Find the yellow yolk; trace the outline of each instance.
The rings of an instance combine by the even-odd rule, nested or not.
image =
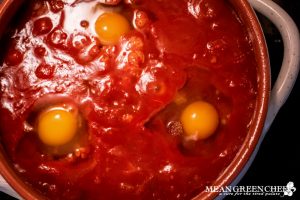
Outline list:
[[[130,25],[127,19],[123,16],[117,13],[105,13],[101,15],[100,15],[96,21],[95,26],[95,30],[102,44],[107,45],[112,45],[118,42],[120,37],[125,34],[130,30]]]
[[[218,113],[214,106],[206,102],[202,101],[198,101],[193,103],[192,103],[186,107],[183,111],[181,115],[181,122],[183,126],[184,131],[188,138],[189,137],[195,139],[205,139],[212,135],[216,130],[218,126],[219,122],[219,118]]]
[[[39,117],[38,122],[37,129],[40,140],[45,144],[51,146],[58,146],[63,145],[71,141],[74,136],[75,136],[77,129],[77,120],[76,116],[72,113],[65,110],[61,108],[54,108],[43,112]]]

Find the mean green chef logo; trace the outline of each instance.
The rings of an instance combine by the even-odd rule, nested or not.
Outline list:
[[[295,191],[296,191],[296,187],[295,187],[293,182],[289,182],[284,190],[284,194],[282,195],[287,196],[292,196]]]
[[[267,197],[265,196],[273,197],[277,196],[284,197],[292,197],[296,191],[296,188],[293,181],[289,181],[286,186],[226,186],[222,187],[214,186],[206,186],[205,192],[216,192],[220,193],[220,196],[256,196]]]

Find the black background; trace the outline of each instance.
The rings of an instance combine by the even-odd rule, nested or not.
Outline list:
[[[300,130],[300,119],[299,115],[300,111],[300,79],[299,77],[290,96],[286,103],[281,109],[267,134],[255,159],[248,172],[239,184],[244,186],[251,185],[286,185],[289,181],[293,181],[297,190],[292,197],[287,197],[283,198],[279,197],[271,198],[274,199],[297,199],[300,195],[300,182],[299,178],[300,162],[300,142],[299,138]],[[263,17],[260,16],[268,45],[272,70],[272,84],[275,80],[281,66],[283,50],[283,45],[280,35],[271,23]],[[300,0],[273,0],[285,9],[295,21],[299,28],[300,26]],[[0,200],[12,200],[14,199],[0,192]],[[238,199],[247,199],[244,195]],[[249,199],[256,199],[259,197],[249,197]],[[232,197],[225,199],[234,199]],[[266,199],[266,197],[258,199]]]

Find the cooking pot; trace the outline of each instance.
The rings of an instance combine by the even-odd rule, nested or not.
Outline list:
[[[232,185],[236,185],[241,179],[247,171],[257,153],[260,145],[280,108],[284,104],[290,93],[296,80],[299,69],[300,47],[299,33],[295,24],[285,11],[281,9],[278,5],[269,0],[229,0],[245,26],[252,41],[255,55],[258,66],[257,73],[258,79],[257,103],[250,128],[241,148],[230,164],[222,173],[212,185],[218,187]],[[267,17],[274,23],[279,30],[282,36],[284,44],[284,56],[281,70],[272,91],[270,87],[270,69],[268,53],[264,37],[258,20],[252,8],[253,8]],[[0,144],[0,171],[2,175],[0,178],[0,190],[8,194],[17,198],[32,199],[42,199],[42,197],[20,179],[14,171],[10,163],[2,146]],[[16,14],[19,7],[25,1],[17,0],[2,0],[0,3],[0,39],[3,34],[12,17]],[[221,195],[217,192],[206,192],[204,191],[194,198],[197,199],[206,199],[221,198],[225,195]]]

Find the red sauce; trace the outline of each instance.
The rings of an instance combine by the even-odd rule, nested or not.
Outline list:
[[[250,39],[239,19],[226,0],[206,0],[198,1],[176,0],[140,0],[133,4],[122,4],[115,9],[133,22],[133,29],[121,39],[119,44],[112,46],[102,46],[92,30],[96,15],[109,7],[102,7],[93,1],[71,1],[41,0],[26,3],[26,12],[12,30],[12,34],[5,38],[9,41],[2,57],[3,62],[0,71],[1,106],[0,111],[1,141],[6,150],[17,173],[29,184],[50,199],[190,199],[212,183],[231,161],[239,149],[248,131],[256,101],[256,65]],[[84,138],[75,151],[65,155],[54,156],[42,146],[29,121],[38,113],[40,108],[52,103],[61,101],[71,102],[77,105],[85,124]],[[179,117],[182,110],[188,104],[202,99],[217,107],[221,122],[216,133],[210,138],[193,142],[187,142],[183,140]],[[184,94],[187,101],[178,105],[174,100],[178,94]]]

